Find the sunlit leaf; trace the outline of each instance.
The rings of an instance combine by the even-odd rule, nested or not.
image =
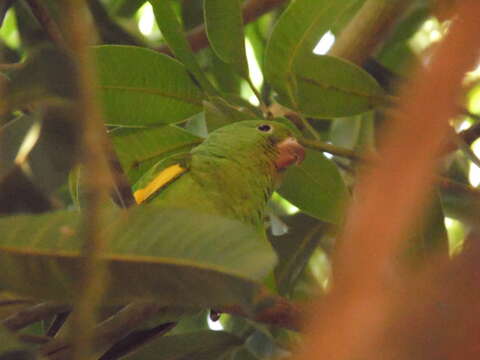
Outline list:
[[[185,119],[201,110],[203,95],[190,77],[182,64],[172,58],[145,48],[130,46],[107,45],[94,48],[97,61],[100,89],[106,122],[110,124],[125,125],[146,125],[174,123]]]
[[[150,299],[165,305],[214,307],[229,304],[252,305],[260,284],[254,281],[263,278],[273,267],[275,260],[273,251],[265,240],[259,239],[256,231],[245,224],[219,217],[183,210],[161,209],[153,205],[146,205],[127,211],[115,210],[103,235],[109,238],[105,258],[109,271],[109,285],[106,290],[105,298],[107,302],[117,303],[139,298]],[[38,216],[16,216],[0,218],[0,287],[20,294],[66,302],[73,301],[81,264],[79,254],[82,244],[79,227],[79,217],[77,212],[62,211]]]
[[[212,48],[221,60],[229,64],[233,64],[238,73],[244,77],[248,77],[248,68],[245,49],[245,39],[243,29],[243,24],[241,4],[241,0],[232,0],[228,1],[222,0],[204,0],[206,30]]]
[[[278,192],[286,199],[306,213],[319,219],[327,222],[338,223],[342,216],[343,207],[347,198],[347,190],[342,178],[335,164],[321,153],[308,149],[306,157],[301,165],[290,168],[286,173],[281,186]]]

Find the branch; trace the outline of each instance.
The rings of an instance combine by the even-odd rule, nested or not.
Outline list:
[[[244,25],[254,21],[261,16],[285,3],[287,0],[250,0],[245,3],[242,11]],[[196,27],[189,32],[187,36],[187,39],[193,51],[196,52],[209,46],[208,38],[207,38],[205,26],[203,24]],[[173,55],[167,45],[163,45],[156,50],[166,54]]]
[[[412,2],[411,0],[367,0],[354,17],[341,33],[337,40],[329,52],[329,55],[337,56],[348,60],[358,65],[363,64],[368,58],[384,40],[396,23],[396,19],[400,17]]]
[[[32,12],[45,31],[52,42],[59,48],[66,49],[66,44],[61,32],[57,24],[50,15],[47,9],[43,3],[39,0],[26,0]]]
[[[347,158],[351,160],[356,160],[354,161],[362,160],[361,156],[353,150],[346,148],[338,147],[334,145],[326,143],[321,141],[303,138],[299,140],[302,145],[308,148],[323,152],[326,152],[332,155]]]

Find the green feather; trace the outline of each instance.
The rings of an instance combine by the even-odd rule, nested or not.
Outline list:
[[[169,158],[156,165],[140,179],[133,191],[145,189],[161,172],[177,163],[186,171],[176,175],[155,191],[146,201],[165,207],[192,209],[224,216],[245,222],[263,228],[265,206],[273,191],[277,175],[274,161],[277,155],[275,145],[293,134],[292,130],[279,123],[267,121],[241,121],[218,129],[211,133],[203,143],[195,148],[188,154],[184,154]],[[268,125],[271,131],[260,130],[261,125]]]

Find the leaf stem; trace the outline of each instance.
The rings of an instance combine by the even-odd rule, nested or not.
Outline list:
[[[261,95],[254,85],[250,77],[251,76],[246,76],[245,78],[249,86],[257,99],[258,99],[260,108],[262,112],[264,115],[268,114],[268,108],[264,102],[263,101]]]
[[[389,30],[396,24],[395,20],[399,18],[411,4],[413,0],[367,0],[354,17],[341,33],[337,40],[329,52],[329,55],[337,56],[348,60],[358,65],[363,64],[375,51],[378,46],[385,38],[389,34]]]
[[[326,152],[332,155],[347,158],[351,160],[357,161],[362,160],[362,157],[353,150],[336,146],[334,145],[317,140],[313,140],[303,138],[299,140],[301,144],[308,148],[323,152]]]

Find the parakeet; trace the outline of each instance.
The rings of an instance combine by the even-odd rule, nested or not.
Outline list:
[[[279,122],[254,120],[237,122],[220,128],[210,133],[204,142],[187,153],[175,155],[160,162],[150,169],[134,186],[134,197],[138,204],[147,202],[169,207],[191,209],[231,218],[263,229],[265,206],[279,180],[283,171],[289,166],[301,162],[305,155],[304,149],[297,141],[292,130]]]

